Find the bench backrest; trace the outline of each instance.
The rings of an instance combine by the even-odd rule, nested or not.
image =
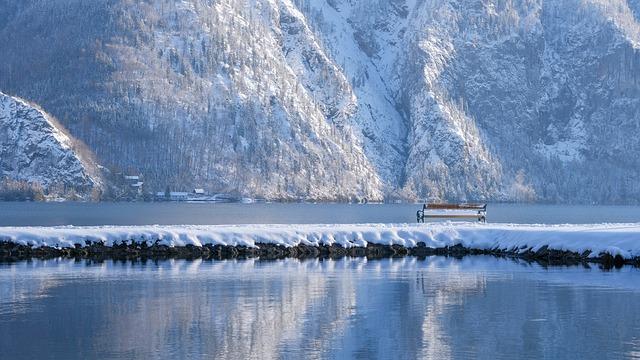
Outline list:
[[[417,216],[418,222],[424,222],[426,218],[474,218],[482,222],[486,222],[487,204],[424,204],[422,210],[417,210]],[[443,212],[441,210],[454,210],[451,212],[447,211]]]
[[[423,210],[467,210],[486,211],[487,204],[425,204],[423,206]]]

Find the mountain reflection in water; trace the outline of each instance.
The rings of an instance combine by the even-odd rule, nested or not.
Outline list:
[[[0,354],[8,359],[45,358],[83,359],[90,358],[231,358],[235,359],[322,358],[412,359],[417,358],[581,358],[585,357],[638,358],[640,351],[640,270],[628,267],[610,272],[580,267],[544,269],[538,265],[489,257],[469,257],[462,259],[436,257],[423,260],[409,258],[368,261],[364,258],[335,260],[225,261],[102,262],[52,260],[0,265]]]

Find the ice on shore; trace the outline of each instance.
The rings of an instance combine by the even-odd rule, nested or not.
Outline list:
[[[591,256],[597,256],[602,253],[621,256],[627,259],[640,257],[640,223],[632,224],[547,225],[446,223],[409,224],[334,224],[312,225],[227,225],[193,226],[189,225],[159,226],[37,227],[0,227],[0,241],[9,242],[36,247],[45,246],[62,248],[101,242],[107,246],[134,241],[138,243],[145,242],[149,245],[156,243],[169,246],[204,245],[253,246],[260,243],[294,246],[301,244],[314,246],[339,244],[345,247],[365,247],[368,243],[414,247],[423,242],[427,247],[440,248],[459,244],[467,248],[478,249],[524,250],[531,249],[535,251],[546,245],[550,249],[582,253],[587,250],[591,250]]]

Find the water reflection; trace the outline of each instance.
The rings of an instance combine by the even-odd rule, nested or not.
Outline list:
[[[436,257],[422,261],[412,258],[371,261],[360,259],[261,262],[256,260],[148,262],[144,263],[114,262],[95,263],[60,260],[26,262],[0,266],[0,354],[10,359],[31,358],[232,358],[236,359],[311,358],[373,358],[414,359],[481,357],[490,358],[577,358],[581,357],[638,358],[640,354],[640,292],[639,271],[632,268],[606,273],[596,269],[572,268],[542,268],[538,265],[486,257],[469,257],[461,260]]]

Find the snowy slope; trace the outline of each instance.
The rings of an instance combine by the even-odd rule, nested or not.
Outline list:
[[[73,189],[80,192],[86,192],[100,185],[100,180],[95,169],[95,165],[88,159],[76,151],[79,147],[75,140],[69,137],[56,121],[43,111],[31,105],[20,99],[0,93],[0,178],[5,178],[37,184],[54,193],[67,191]]]
[[[638,0],[511,0],[241,0],[144,1],[118,0],[112,2],[7,0],[0,11],[0,52],[7,54],[0,64],[0,88],[30,99],[47,109],[95,152],[102,164],[144,173],[147,185],[158,190],[203,187],[209,190],[278,199],[338,200],[395,197],[465,200],[541,200],[567,202],[640,202],[640,183],[632,181],[640,175],[640,139],[630,135],[640,131],[640,6]]]
[[[366,97],[367,89],[387,97],[404,120],[407,152],[403,158],[404,174],[401,184],[406,193],[422,197],[446,198],[459,200],[488,198],[514,200],[543,199],[557,201],[637,201],[640,188],[627,180],[638,176],[639,167],[634,155],[640,150],[638,140],[626,134],[638,130],[638,60],[638,3],[631,1],[519,1],[505,2],[466,0],[455,1],[439,0],[349,1],[345,0],[309,1],[299,0],[300,5],[337,60],[345,59],[345,72],[352,78],[359,101],[378,106],[387,102]],[[398,136],[385,136],[389,143],[397,142]],[[377,124],[384,124],[384,117],[376,116]],[[374,85],[378,78],[384,86]],[[369,120],[361,120],[365,129]]]
[[[72,64],[82,69],[76,72],[54,74],[45,81],[63,92],[32,91],[40,86],[42,80],[34,78],[25,95],[50,109],[73,132],[90,146],[105,165],[133,169],[143,173],[148,187],[184,189],[200,187],[217,192],[232,192],[271,199],[310,199],[314,200],[383,199],[380,178],[355,137],[351,125],[343,119],[352,111],[354,100],[346,80],[315,41],[299,12],[288,1],[194,1],[170,2],[155,0],[150,2],[119,1],[114,4],[66,2],[71,10],[55,2],[26,5],[4,29],[8,32],[24,34],[21,22],[40,23],[57,19],[63,32],[70,31],[79,42],[70,41],[53,48],[38,43],[26,56],[59,57],[61,53],[78,55]],[[28,63],[21,62],[25,73],[29,77]],[[11,47],[6,38],[0,47]],[[44,34],[43,42],[55,41]]]

